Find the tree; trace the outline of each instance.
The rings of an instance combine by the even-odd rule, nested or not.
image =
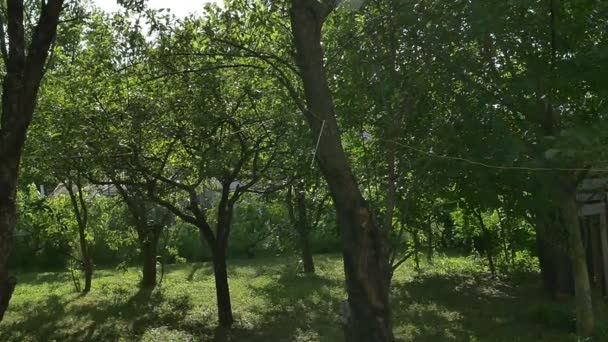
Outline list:
[[[0,322],[2,319],[11,299],[17,280],[8,273],[8,262],[13,246],[13,235],[17,218],[16,211],[16,191],[22,152],[24,147],[28,128],[32,120],[39,88],[45,71],[45,66],[49,51],[55,36],[64,0],[51,0],[41,3],[40,13],[30,39],[25,39],[26,31],[24,19],[24,0],[7,0],[6,16],[0,23],[0,47],[6,72],[3,83],[2,104],[2,111],[0,119]],[[6,38],[4,27],[6,23]],[[29,46],[25,45],[29,40]]]
[[[79,248],[82,259],[82,267],[84,271],[85,281],[85,285],[82,290],[85,294],[91,291],[93,272],[93,261],[90,252],[89,244],[87,240],[87,229],[89,222],[89,211],[84,192],[83,181],[80,171],[78,171],[74,181],[70,179],[62,180],[61,182],[64,186],[69,196],[70,200],[76,220],[78,229],[78,234]]]
[[[336,210],[342,240],[349,312],[344,332],[347,341],[393,341],[391,310],[389,300],[390,272],[386,234],[376,222],[374,215],[361,193],[342,144],[333,101],[324,66],[324,56],[321,42],[323,25],[337,4],[337,1],[292,0],[290,14],[295,45],[297,53],[297,63],[300,70],[307,106],[304,113],[314,136],[321,137],[316,157],[319,166],[329,186]]]
[[[328,198],[329,197],[320,190],[320,180],[317,176],[313,185],[309,184],[309,181],[305,176],[288,189],[286,197],[286,202],[288,214],[291,222],[295,228],[297,235],[298,245],[300,250],[304,273],[311,274],[315,272],[314,261],[311,247],[310,236],[313,231],[319,226]]]

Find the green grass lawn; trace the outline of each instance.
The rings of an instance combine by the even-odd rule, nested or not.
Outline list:
[[[75,293],[69,275],[65,273],[27,273],[19,275],[20,282],[5,320],[0,326],[0,341],[212,341],[216,333],[215,293],[212,272],[209,264],[170,265],[159,289],[151,293],[138,292],[139,271],[133,268],[126,271],[98,270],[94,279],[92,292],[85,297]],[[407,263],[395,274],[393,290],[394,331],[400,341],[575,341],[573,312],[568,303],[559,305],[543,301],[538,284],[538,276],[533,274],[512,276],[507,280],[490,281],[469,258],[441,258],[417,274]],[[297,262],[292,258],[245,260],[230,260],[230,283],[236,323],[226,338],[231,341],[341,341],[340,303],[345,299],[341,258],[330,256],[316,256],[318,275],[306,276],[296,273]]]

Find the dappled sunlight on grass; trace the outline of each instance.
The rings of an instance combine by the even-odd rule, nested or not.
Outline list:
[[[97,270],[92,292],[84,297],[75,293],[68,274],[58,273],[22,274],[9,313],[0,327],[0,341],[109,341],[210,341],[220,334],[216,329],[215,289],[211,264],[169,265],[162,283],[154,292],[139,291],[140,270],[132,268],[125,271]],[[533,274],[514,275],[493,279],[471,258],[439,258],[429,265],[424,263],[421,272],[415,272],[410,264],[405,264],[395,273],[392,297],[395,332],[400,341],[573,341],[573,313],[571,303],[557,304],[543,301],[538,284],[538,276]],[[340,306],[345,297],[342,262],[336,256],[316,256],[317,275],[305,275],[299,272],[295,258],[281,258],[229,261],[230,286],[236,323],[224,338],[230,341],[336,341],[342,340]]]

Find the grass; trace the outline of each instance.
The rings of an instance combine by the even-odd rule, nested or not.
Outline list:
[[[170,265],[160,288],[150,293],[138,291],[139,271],[135,268],[124,271],[98,270],[95,275],[92,292],[85,297],[75,293],[67,273],[25,273],[19,275],[20,282],[5,320],[0,326],[0,341],[210,341],[217,340],[242,341],[342,341],[340,307],[344,299],[342,262],[337,256],[316,256],[318,275],[305,276],[296,272],[296,260],[288,257],[242,261],[231,259],[229,272],[233,308],[237,322],[227,336],[216,330],[215,294],[212,273],[209,264]],[[470,258],[445,258],[438,259],[418,274],[407,263],[395,274],[393,292],[394,332],[400,341],[575,341],[572,303],[552,304],[544,301],[538,285],[538,276],[534,274],[514,275],[507,280],[490,280]]]

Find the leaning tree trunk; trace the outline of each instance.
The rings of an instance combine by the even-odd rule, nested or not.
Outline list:
[[[0,115],[0,320],[1,322],[7,309],[17,280],[9,274],[8,261],[13,248],[13,238],[16,222],[16,189],[21,158],[29,126],[32,120],[39,88],[44,72],[49,49],[54,38],[63,4],[63,0],[50,0],[43,2],[39,17],[31,38],[26,40],[24,23],[24,0],[7,0],[6,14],[0,12],[2,32],[6,23],[8,39],[4,39],[4,31],[0,40],[0,50],[4,65],[5,73],[2,92],[2,111]],[[29,49],[26,45],[26,41],[30,42]]]
[[[344,334],[347,341],[394,341],[389,297],[390,279],[390,271],[386,236],[376,223],[372,212],[361,193],[341,142],[341,135],[338,128],[333,101],[324,68],[324,56],[321,44],[322,26],[332,8],[314,0],[292,0],[291,21],[298,62],[307,104],[305,115],[315,137],[319,137],[319,146],[315,156],[329,187],[335,206],[342,242],[348,304],[345,316]]]
[[[579,335],[585,337],[592,336],[594,328],[594,317],[590,284],[587,266],[585,249],[582,242],[580,226],[578,214],[578,206],[576,200],[576,187],[567,185],[566,186],[562,199],[562,209],[563,221],[566,226],[568,237],[567,241],[569,254],[571,259],[572,265],[575,292],[577,327],[577,331]]]

